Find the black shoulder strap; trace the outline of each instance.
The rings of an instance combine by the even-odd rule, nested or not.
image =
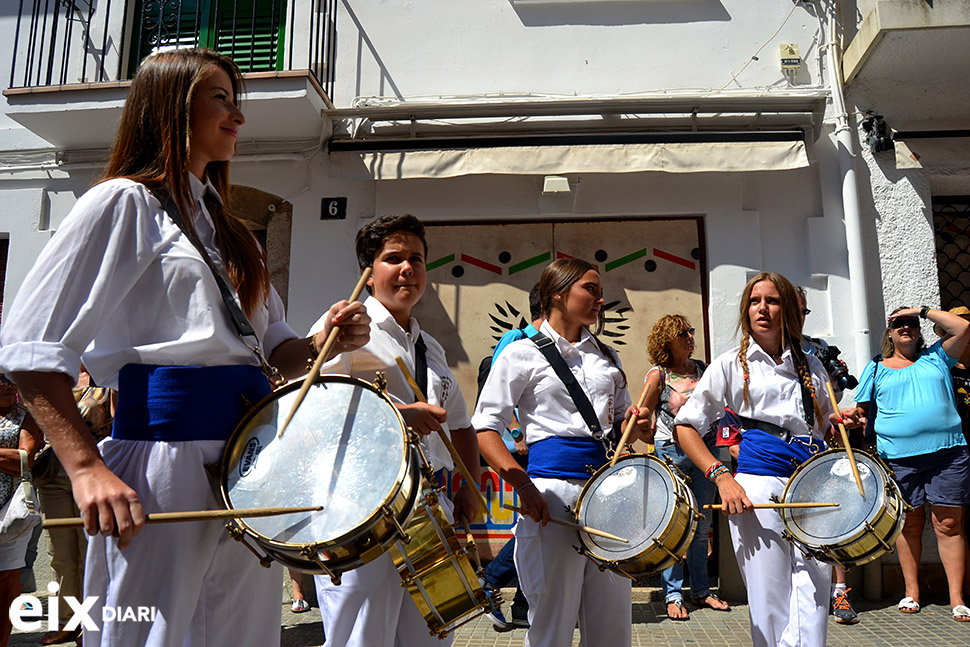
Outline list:
[[[218,286],[220,293],[229,313],[230,318],[236,330],[239,335],[256,337],[256,333],[248,319],[242,311],[221,274],[215,267],[207,252],[198,237],[187,227],[179,209],[169,193],[162,189],[157,188],[149,190],[160,202],[163,208],[200,254],[213,275]]]
[[[551,339],[542,333],[539,332],[529,338],[540,352],[547,360],[565,386],[576,407],[595,438],[600,438],[604,435],[598,418],[588,397],[571,372]]]

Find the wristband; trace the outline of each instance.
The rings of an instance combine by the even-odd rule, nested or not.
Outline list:
[[[718,477],[723,474],[729,473],[730,471],[721,461],[715,461],[708,469],[705,474],[706,478],[714,483]]]
[[[929,312],[931,308],[925,305],[921,307],[919,315],[921,319],[926,319]]]
[[[315,341],[316,337],[314,334],[309,337],[309,357],[308,357],[306,370],[311,371],[320,351],[316,347]]]
[[[516,487],[513,488],[517,493],[521,494],[521,492],[529,487],[533,487],[534,488],[536,487],[534,483],[530,480],[525,484],[521,486],[516,488]]]

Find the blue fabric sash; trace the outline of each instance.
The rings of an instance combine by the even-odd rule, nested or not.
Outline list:
[[[785,442],[776,436],[758,429],[743,430],[739,449],[738,472],[743,473],[766,476],[790,477],[799,465],[821,451],[824,447],[821,442],[806,436],[793,436],[789,442]]]
[[[119,397],[111,437],[118,439],[174,442],[204,440],[227,440],[247,410],[245,399],[251,407],[272,391],[266,377],[258,367],[245,365],[233,365],[205,367],[128,364],[121,369],[119,376]]]
[[[587,479],[591,476],[590,465],[594,471],[608,461],[605,449],[601,441],[588,437],[575,437],[553,436],[534,443],[529,446],[528,461],[528,473],[530,477],[565,479],[570,478]]]

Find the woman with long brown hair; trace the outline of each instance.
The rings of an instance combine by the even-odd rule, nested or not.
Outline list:
[[[495,362],[483,387],[472,423],[478,433],[480,452],[501,477],[516,489],[524,515],[516,525],[514,558],[520,586],[528,601],[529,627],[524,644],[534,647],[569,645],[578,618],[584,644],[631,645],[631,580],[611,571],[604,571],[574,550],[576,532],[547,523],[551,516],[566,519],[565,506],[574,506],[589,475],[587,465],[600,466],[607,462],[606,441],[602,434],[634,415],[641,430],[649,429],[649,418],[632,408],[625,378],[614,350],[602,343],[589,328],[599,331],[603,320],[603,287],[596,267],[579,259],[560,259],[547,266],[539,281],[540,304],[547,319],[541,324],[538,335],[509,344]],[[539,346],[549,342],[583,389],[601,430],[593,431]],[[529,449],[528,472],[512,457],[500,434],[512,421],[515,408]]]
[[[101,630],[85,632],[84,645],[279,644],[281,568],[265,569],[215,521],[156,526],[133,542],[149,512],[218,508],[205,464],[219,462],[226,440],[245,411],[241,402],[255,403],[268,393],[273,366],[284,378],[300,376],[335,322],[343,325],[338,349],[355,349],[367,341],[369,320],[361,304],[336,303],[324,331],[311,339],[301,339],[284,323],[282,302],[269,282],[264,252],[240,220],[229,213],[229,165],[244,118],[237,104],[242,87],[241,72],[230,59],[210,50],[187,49],[148,56],[133,79],[105,179],[82,196],[42,252],[5,317],[0,350],[0,371],[12,376],[70,478],[76,500],[89,535],[84,594],[99,598],[89,612]],[[118,389],[119,398],[111,437],[95,446],[70,393],[82,361],[100,385]],[[120,617],[126,608],[152,608],[151,620]],[[101,613],[110,606],[119,612],[115,621]]]
[[[753,503],[769,503],[772,497],[781,496],[795,467],[820,449],[822,439],[831,432],[831,405],[817,394],[824,393],[827,374],[819,361],[801,350],[802,328],[794,286],[781,274],[761,272],[747,282],[740,301],[738,327],[742,333],[741,346],[715,358],[676,417],[674,437],[691,460],[720,491],[723,511],[729,514],[733,546],[747,590],[753,644],[757,647],[793,646],[820,647],[825,646],[831,567],[806,557],[781,535],[785,528],[778,510],[750,508]],[[700,433],[710,433],[710,424],[722,416],[725,406],[739,414],[742,436],[736,477],[712,455]]]

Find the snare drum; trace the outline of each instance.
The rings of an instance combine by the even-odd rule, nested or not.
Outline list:
[[[847,454],[843,449],[831,449],[811,458],[796,469],[785,488],[782,502],[838,502],[840,507],[819,508],[782,509],[781,513],[786,529],[783,534],[806,554],[818,560],[838,564],[846,568],[865,564],[894,549],[895,542],[902,530],[907,505],[904,501],[898,487],[882,464],[864,451],[853,451],[865,495],[860,496]]]
[[[614,466],[606,465],[595,472],[583,489],[576,504],[576,523],[614,534],[629,540],[628,544],[580,532],[583,553],[603,569],[609,568],[635,579],[651,575],[683,560],[684,555],[696,530],[700,515],[693,495],[686,483],[662,460],[652,455],[632,454],[621,457]]]
[[[440,638],[498,605],[499,600],[489,600],[474,569],[438,502],[436,491],[424,481],[424,491],[415,514],[407,528],[407,541],[395,541],[388,550],[405,587],[428,624],[430,633]]]
[[[259,556],[249,539],[265,552],[261,560],[275,559],[289,567],[312,573],[326,573],[338,584],[340,573],[360,566],[382,554],[392,542],[403,536],[413,513],[420,489],[420,459],[407,439],[406,425],[386,395],[369,383],[351,377],[330,375],[317,378],[281,439],[277,435],[302,384],[293,383],[270,394],[248,412],[227,443],[222,462],[221,486],[224,503],[229,508],[289,506],[323,506],[321,511],[235,520],[226,526]]]

